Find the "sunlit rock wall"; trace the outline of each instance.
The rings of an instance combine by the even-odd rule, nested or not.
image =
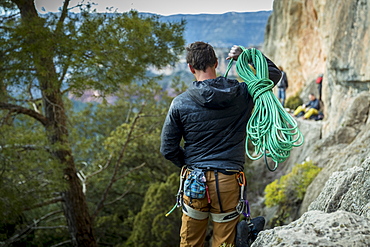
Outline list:
[[[370,91],[370,39],[369,35],[370,19],[370,0],[338,0],[334,1],[324,0],[275,0],[272,14],[268,22],[263,49],[264,53],[271,58],[277,64],[283,67],[287,73],[289,80],[288,97],[297,93],[310,84],[315,83],[315,79],[320,73],[324,73],[323,90],[323,98],[325,118],[323,125],[323,137],[327,136],[342,124],[342,113],[361,91]],[[302,97],[305,102],[307,97]],[[312,93],[317,94],[317,90]]]

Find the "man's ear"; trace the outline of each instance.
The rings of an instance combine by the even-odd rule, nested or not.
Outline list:
[[[195,75],[195,70],[192,65],[188,64],[189,69],[193,75],[194,73]]]
[[[218,66],[218,59],[215,64],[215,70]]]

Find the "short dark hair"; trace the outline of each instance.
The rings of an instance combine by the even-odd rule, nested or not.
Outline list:
[[[191,44],[186,48],[187,51],[186,62],[191,65],[194,69],[199,70],[201,70],[205,72],[207,68],[212,66],[216,64],[217,60],[217,58],[213,48],[210,44],[203,42],[195,42]]]

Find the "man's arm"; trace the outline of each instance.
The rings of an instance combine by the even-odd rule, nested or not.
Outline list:
[[[268,65],[269,75],[269,79],[270,79],[274,82],[275,86],[279,81],[282,76],[282,74],[281,72],[275,64],[268,58],[264,55],[264,56],[266,60]]]
[[[162,155],[173,163],[180,168],[185,165],[184,154],[184,150],[180,147],[180,143],[182,138],[182,130],[181,125],[177,111],[174,108],[172,103],[163,126],[161,136],[161,144],[160,151]]]

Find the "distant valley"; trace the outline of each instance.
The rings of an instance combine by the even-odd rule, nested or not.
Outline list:
[[[234,45],[241,45],[245,47],[259,47],[264,43],[265,28],[272,11],[261,11],[257,12],[243,12],[245,13],[232,12],[221,14],[176,15],[166,16],[160,16],[160,20],[166,22],[178,22],[182,20],[186,20],[186,26],[184,34],[186,45],[196,41],[204,41],[214,46],[219,60],[219,66],[218,71],[221,75],[225,72],[228,61],[225,59],[230,48]],[[176,76],[185,82],[189,82],[194,79],[193,75],[188,71],[184,55],[174,67],[168,67],[160,71],[152,69],[148,72],[156,75],[163,74],[164,76],[160,83],[165,89],[168,88],[169,84]],[[230,71],[229,77],[236,77],[235,71]],[[141,13],[143,14],[153,15],[146,13]]]
[[[220,14],[177,15],[165,16],[161,16],[159,20],[171,22],[177,22],[183,19],[187,21],[184,38],[185,38],[187,44],[197,41],[203,41],[209,43],[215,47],[222,48],[228,48],[235,44],[246,46],[259,46],[263,43],[264,39],[265,28],[269,17],[273,11],[261,11],[259,12],[243,12],[245,13],[232,12]]]

